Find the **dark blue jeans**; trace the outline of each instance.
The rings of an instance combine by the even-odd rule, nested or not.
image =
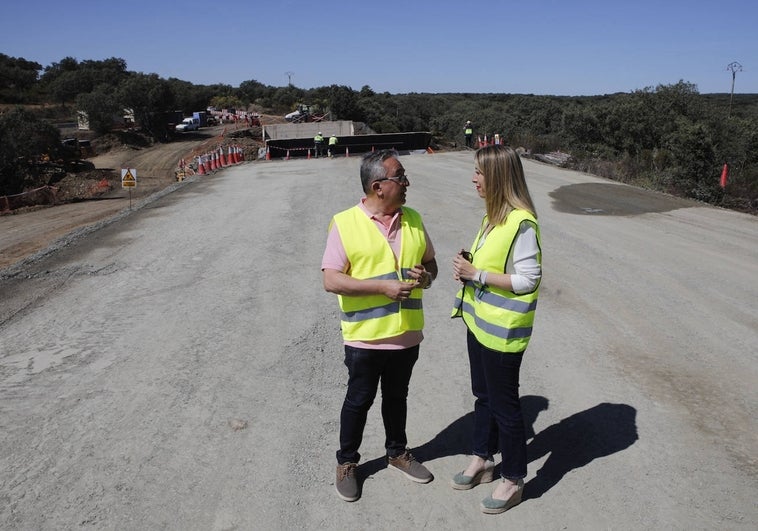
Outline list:
[[[382,394],[381,410],[385,431],[385,448],[388,456],[395,457],[404,453],[407,445],[406,426],[408,389],[413,367],[419,356],[419,345],[407,349],[391,350],[362,349],[345,346],[345,364],[348,369],[348,388],[341,412],[340,437],[340,448],[336,454],[338,464],[358,463],[360,459],[359,448],[361,444],[368,412],[373,403],[380,383]]]
[[[471,375],[472,391],[475,397],[474,415],[473,454],[486,459],[492,459],[493,455],[499,451],[502,459],[501,470],[502,477],[513,480],[524,478],[527,472],[526,437],[518,390],[519,386],[519,373],[523,353],[505,353],[489,349],[478,342],[472,333],[467,331],[467,341]]]

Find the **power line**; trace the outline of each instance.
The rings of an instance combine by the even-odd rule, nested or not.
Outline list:
[[[727,65],[727,70],[732,71],[732,78],[731,93],[730,97],[728,117],[732,116],[731,115],[732,104],[736,74],[738,71],[742,72],[742,65],[735,61]]]

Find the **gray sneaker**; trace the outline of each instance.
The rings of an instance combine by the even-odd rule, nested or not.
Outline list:
[[[336,467],[336,478],[335,485],[338,496],[344,501],[351,502],[358,500],[360,496],[356,476],[357,463],[345,463]]]
[[[409,479],[418,483],[428,483],[433,480],[433,476],[430,471],[414,458],[407,449],[404,453],[396,457],[388,457],[388,467],[393,468],[403,473]]]

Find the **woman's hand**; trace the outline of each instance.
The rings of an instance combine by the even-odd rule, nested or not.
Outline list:
[[[453,276],[456,281],[468,281],[474,279],[478,272],[471,262],[464,257],[465,250],[461,250],[453,259]]]

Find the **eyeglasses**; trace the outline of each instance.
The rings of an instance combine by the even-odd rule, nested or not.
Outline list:
[[[409,185],[409,181],[407,176],[406,175],[402,175],[400,176],[388,177],[377,179],[373,182],[379,182],[389,180],[394,182],[400,185],[405,186]]]

